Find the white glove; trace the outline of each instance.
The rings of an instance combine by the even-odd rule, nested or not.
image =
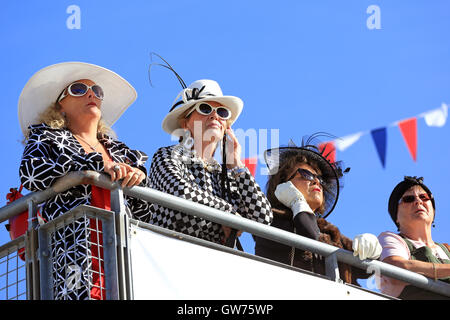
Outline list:
[[[358,235],[353,239],[353,243],[352,247],[353,251],[353,255],[355,256],[359,255],[359,260],[363,260],[367,258],[372,259],[378,259],[382,252],[382,248],[376,236],[372,234],[368,233],[363,233],[365,234]]]
[[[312,210],[306,201],[302,193],[293,185],[291,181],[287,181],[289,182],[282,183],[278,185],[274,193],[277,199],[283,204],[291,209],[293,213],[293,219],[299,212],[306,212],[314,214]]]

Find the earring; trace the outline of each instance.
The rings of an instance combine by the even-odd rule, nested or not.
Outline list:
[[[183,136],[182,143],[184,148],[188,150],[191,150],[194,144],[194,140],[191,136],[191,134],[189,130],[185,130],[185,132]]]

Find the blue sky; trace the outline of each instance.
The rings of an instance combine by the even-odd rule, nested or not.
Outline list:
[[[155,68],[152,74],[153,88],[149,84],[147,73],[152,50],[158,53],[171,63],[187,84],[199,79],[213,79],[219,82],[225,94],[239,96],[244,102],[244,110],[233,128],[245,130],[279,130],[279,144],[284,145],[291,139],[300,144],[302,136],[323,130],[338,137],[383,127],[450,103],[450,4],[446,1],[236,1],[114,1],[47,1],[5,1],[0,12],[0,32],[3,49],[0,54],[1,84],[6,89],[0,98],[3,114],[0,120],[0,137],[3,150],[0,196],[4,201],[9,188],[19,185],[18,169],[23,149],[21,132],[17,116],[17,102],[24,84],[39,69],[58,62],[79,61],[94,63],[113,70],[128,80],[137,90],[138,98],[113,127],[121,140],[131,147],[145,151],[151,157],[159,147],[172,144],[170,137],[161,130],[161,122],[181,88],[173,75],[162,68]],[[412,160],[398,127],[387,127],[386,168],[382,167],[370,135],[364,135],[351,147],[336,156],[352,169],[347,175],[338,203],[328,220],[338,226],[343,234],[351,238],[360,233],[369,232],[377,235],[383,231],[396,229],[387,212],[387,200],[394,186],[406,175],[422,176],[436,198],[436,226],[433,230],[434,241],[449,242],[447,229],[450,224],[448,192],[450,153],[448,123],[443,127],[428,127],[420,117],[417,123],[417,161]],[[66,22],[72,15],[65,10],[75,4],[80,10],[80,29],[69,29]],[[370,29],[366,22],[373,15],[366,10],[371,5],[379,6],[380,29]],[[241,238],[247,252],[253,252],[253,243],[247,234]],[[260,160],[256,180],[264,187],[267,178],[258,171],[266,165]],[[8,233],[0,232],[1,243],[8,241]],[[263,149],[252,155],[247,148],[246,156],[262,155]]]

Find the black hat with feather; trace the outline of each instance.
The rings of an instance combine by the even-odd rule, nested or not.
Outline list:
[[[293,157],[303,156],[310,161],[316,164],[320,171],[324,181],[322,186],[325,200],[324,208],[324,212],[320,214],[320,217],[325,218],[332,212],[335,207],[338,200],[340,188],[342,188],[342,181],[343,174],[348,172],[350,168],[343,170],[343,165],[342,161],[332,162],[329,159],[330,154],[335,150],[328,151],[325,147],[320,147],[321,144],[317,137],[324,136],[330,136],[323,133],[317,133],[307,137],[303,137],[301,146],[297,146],[291,139],[287,146],[269,149],[264,152],[265,161],[269,170],[269,174],[273,175],[277,173],[279,169],[283,167],[287,161]]]

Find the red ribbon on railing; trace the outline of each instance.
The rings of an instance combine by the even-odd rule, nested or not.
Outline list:
[[[5,225],[6,228],[9,232],[11,240],[13,240],[23,235],[26,231],[28,227],[28,210],[27,210],[9,219],[9,224]],[[19,199],[23,196],[21,192],[23,188],[22,184],[19,189],[15,188],[10,188],[10,193],[6,194],[7,204],[9,204]],[[19,257],[25,262],[25,249],[21,248],[18,252]]]

